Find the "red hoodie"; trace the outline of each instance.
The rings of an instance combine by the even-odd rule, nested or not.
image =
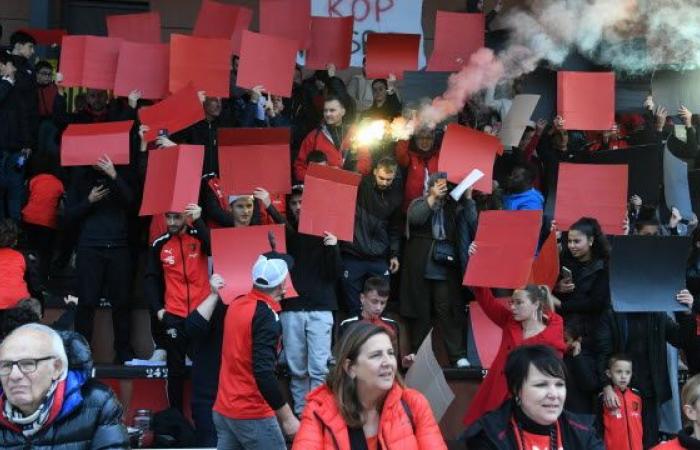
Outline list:
[[[60,199],[64,192],[64,187],[61,181],[55,176],[48,174],[39,174],[32,178],[29,183],[29,197],[26,205],[22,210],[22,218],[24,222],[31,224],[38,225],[53,229],[57,229],[57,212]]]
[[[0,309],[8,309],[16,306],[18,301],[30,297],[24,276],[26,272],[26,262],[23,254],[11,248],[0,248]]]

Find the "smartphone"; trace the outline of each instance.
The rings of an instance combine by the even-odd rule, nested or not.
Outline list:
[[[562,266],[561,271],[561,275],[562,279],[569,280],[573,280],[573,274],[571,270],[565,266]]]

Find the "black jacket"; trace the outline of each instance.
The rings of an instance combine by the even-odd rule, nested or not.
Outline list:
[[[96,247],[105,247],[126,246],[128,242],[128,217],[133,208],[134,194],[132,188],[127,180],[131,172],[127,169],[117,168],[117,177],[113,180],[102,173],[88,167],[79,167],[74,169],[66,195],[65,212],[65,221],[69,227],[79,227],[79,246]],[[93,187],[103,185],[109,188],[110,192],[104,199],[92,204],[88,201],[88,197]]]
[[[561,265],[567,267],[572,271],[575,290],[568,294],[561,293],[557,294],[562,302],[560,313],[566,320],[576,316],[583,320],[585,337],[590,336],[594,331],[601,314],[610,307],[609,275],[607,265],[602,259],[595,259],[586,263],[582,263],[569,256],[565,252],[561,259]]]
[[[399,256],[401,236],[401,207],[403,199],[403,187],[395,179],[392,185],[384,190],[377,190],[373,174],[363,177],[358,189],[354,230],[354,240],[352,244],[344,243],[342,248],[344,252],[362,258],[386,258]]]
[[[35,70],[32,64],[27,58],[19,55],[13,55],[13,61],[17,71],[15,75],[15,86],[18,91],[22,113],[27,119],[28,127],[28,135],[23,136],[23,147],[35,148],[38,131],[39,116],[38,109],[38,86],[36,81]]]
[[[513,405],[512,401],[508,400],[497,410],[487,413],[471,426],[467,430],[465,434],[467,447],[470,450],[517,450],[518,446],[510,423]],[[603,450],[604,446],[593,428],[592,419],[564,411],[559,418],[559,423],[562,435],[563,448],[567,450]]]
[[[228,117],[222,117],[211,122],[204,120],[200,121],[189,127],[175,134],[172,138],[175,142],[196,145],[204,145],[205,152],[202,175],[212,172],[219,173],[218,152],[218,129],[227,125],[232,126]]]
[[[563,360],[567,369],[567,393],[565,405],[565,410],[578,414],[585,414],[590,415],[594,414],[594,400],[599,388],[596,372],[596,361],[593,354],[584,349],[579,355],[574,356],[568,351],[564,356]]]
[[[30,438],[26,438],[21,432],[16,432],[7,427],[4,420],[0,425],[0,448],[7,450],[33,449],[40,450],[58,449],[65,450],[90,450],[125,449],[130,447],[125,427],[122,422],[122,407],[110,389],[97,381],[89,378],[92,365],[92,360],[89,348],[83,337],[71,332],[63,332],[62,336],[68,357],[70,370],[65,382],[66,388],[62,408],[55,421],[44,428]]]
[[[636,386],[634,374],[632,383],[645,397],[654,396],[659,404],[671,398],[671,389],[667,366],[667,342],[679,348],[684,342],[688,342],[695,334],[695,323],[693,315],[681,313],[676,315],[677,323],[664,313],[635,313],[644,316],[646,332],[644,336],[629,336],[628,318],[631,314],[616,313],[610,310],[601,316],[596,336],[596,344],[597,370],[599,378],[600,388],[611,383],[605,374],[609,358],[615,353],[629,353],[629,343],[641,339],[646,339],[646,345],[648,349],[648,357],[643,361],[634,361],[635,368],[638,364],[647,364],[646,368],[650,374],[654,392]],[[641,372],[637,367],[635,373]]]
[[[5,151],[16,151],[29,146],[31,133],[30,130],[29,118],[22,108],[20,93],[15,84],[0,78],[0,150]]]
[[[192,379],[192,390],[191,401],[193,406],[208,406],[211,410],[217,397],[224,328],[224,323],[227,307],[219,300],[211,317],[208,321],[196,310],[189,314],[185,321],[186,334],[190,337],[193,350],[191,375]]]

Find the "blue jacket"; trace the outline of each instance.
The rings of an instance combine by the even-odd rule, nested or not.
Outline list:
[[[544,206],[544,199],[542,194],[534,188],[531,188],[521,193],[507,195],[503,196],[504,210],[543,210]]]

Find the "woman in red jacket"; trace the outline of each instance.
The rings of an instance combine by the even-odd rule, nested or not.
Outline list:
[[[700,375],[695,375],[686,382],[683,388],[681,396],[683,412],[687,420],[689,427],[679,431],[677,437],[670,441],[664,442],[652,448],[652,450],[679,450],[683,449],[694,450],[700,449]]]
[[[505,378],[503,373],[506,359],[509,353],[518,346],[544,344],[553,347],[562,356],[566,348],[563,332],[563,319],[554,312],[552,296],[546,286],[528,285],[524,288],[514,291],[508,306],[498,302],[494,297],[489,288],[472,288],[477,301],[488,317],[503,330],[499,351],[470,405],[464,419],[465,425],[469,426],[481,416],[489,411],[497,409],[509,396]],[[476,251],[476,245],[472,244],[470,255]]]
[[[422,196],[426,188],[426,181],[432,173],[437,172],[439,154],[441,146],[442,134],[426,127],[422,127],[417,130],[410,140],[399,141],[395,148],[395,157],[400,166],[407,169],[404,193],[403,211],[406,212],[410,204],[413,200]]]
[[[302,416],[300,428],[294,440],[293,450],[352,450],[357,449],[378,450],[447,450],[446,445],[427,401],[419,392],[404,387],[397,374],[397,360],[391,337],[385,328],[362,322],[352,327],[340,342],[335,356],[337,363],[328,376],[327,382],[310,393]]]

